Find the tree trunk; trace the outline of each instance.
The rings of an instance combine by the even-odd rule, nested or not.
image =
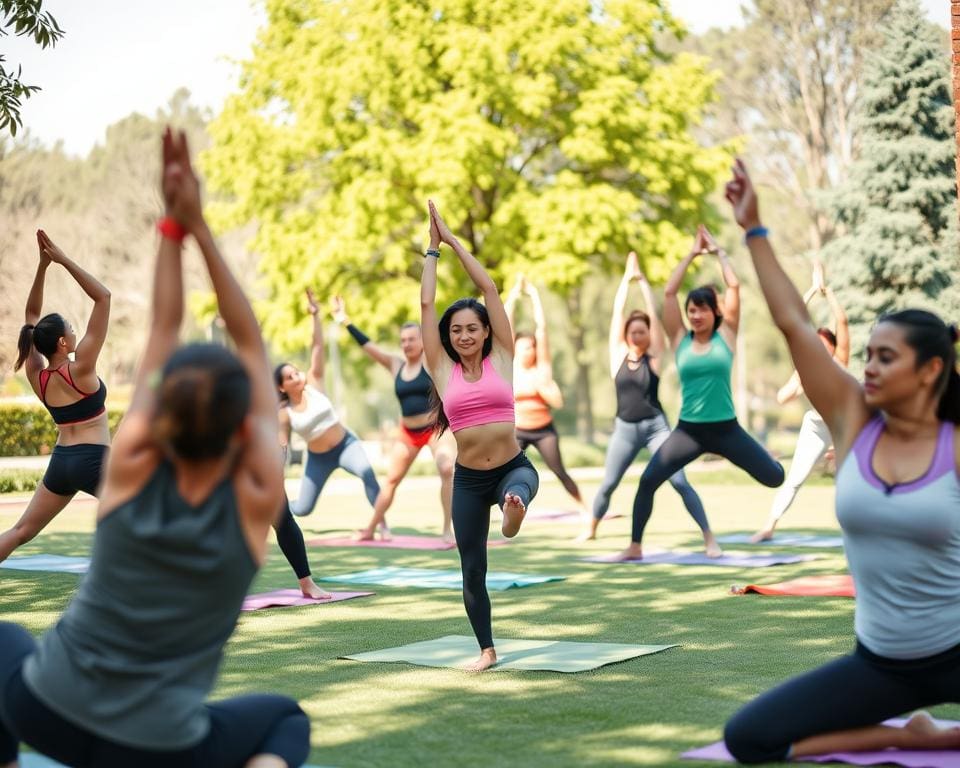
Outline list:
[[[580,439],[588,444],[595,445],[595,438],[590,381],[590,366],[585,347],[585,339],[586,331],[581,312],[581,287],[575,287],[565,296],[570,324],[570,340],[576,363],[576,410],[577,432]]]

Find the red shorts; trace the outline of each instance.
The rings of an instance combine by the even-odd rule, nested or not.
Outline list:
[[[412,429],[400,424],[400,437],[403,442],[408,445],[415,448],[421,448],[429,443],[434,433],[436,424],[431,424],[424,427]]]

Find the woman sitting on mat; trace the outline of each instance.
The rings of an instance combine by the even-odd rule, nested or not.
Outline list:
[[[738,224],[746,231],[746,241],[773,320],[785,338],[805,392],[830,429],[837,454],[836,510],[856,591],[855,627],[856,645],[854,652],[767,692],[740,710],[725,727],[725,741],[730,752],[743,763],[777,762],[816,754],[885,749],[960,749],[960,728],[940,730],[925,712],[913,715],[903,729],[883,726],[883,720],[934,704],[960,701],[960,401],[960,376],[956,368],[957,331],[929,312],[909,309],[880,316],[867,343],[863,385],[836,363],[813,328],[802,298],[778,263],[760,218],[756,194],[744,165],[738,160],[725,191]]]
[[[0,535],[0,561],[4,560],[17,548],[33,539],[81,490],[96,497],[110,442],[107,413],[105,408],[106,386],[95,371],[108,328],[111,299],[110,291],[63,253],[42,230],[38,230],[39,261],[25,310],[25,323],[20,332],[15,370],[23,366],[30,385],[57,425],[58,438],[44,476],[23,514],[11,528]],[[62,265],[94,303],[84,335],[79,341],[71,324],[56,312],[41,317],[46,272],[51,264]]]
[[[282,696],[250,695],[205,704],[250,583],[265,558],[266,537],[282,500],[281,462],[277,448],[277,404],[261,333],[248,301],[221,256],[202,215],[198,181],[192,171],[185,138],[164,133],[162,191],[166,207],[155,271],[149,333],[129,409],[117,431],[105,472],[90,570],[57,624],[38,641],[16,624],[0,624],[0,765],[16,764],[20,741],[63,764],[96,768],[199,766],[206,768],[291,768],[302,765],[309,753],[309,721],[295,701]],[[228,334],[236,344],[236,355],[216,344],[177,346],[183,312],[182,239],[192,234],[203,256]]]
[[[628,256],[623,277],[615,296],[609,331],[609,359],[610,373],[615,385],[617,409],[613,433],[607,446],[604,477],[594,502],[592,518],[581,539],[594,539],[600,522],[608,510],[612,494],[622,480],[623,475],[643,446],[653,455],[670,435],[670,429],[658,398],[659,378],[665,350],[663,331],[656,317],[656,306],[651,288],[640,269],[636,253],[631,252]],[[681,469],[669,478],[670,483],[680,495],[688,511],[695,520],[705,519],[702,502]],[[623,317],[631,281],[638,283],[644,299],[645,311],[635,310]]]
[[[442,432],[449,426],[455,437],[458,453],[454,476],[452,519],[461,562],[465,608],[481,649],[481,656],[469,669],[480,672],[494,665],[497,659],[492,635],[490,602],[486,586],[487,558],[486,547],[492,503],[501,506],[503,513],[502,534],[511,538],[519,532],[528,505],[538,490],[538,474],[521,450],[516,439],[512,383],[513,365],[513,334],[496,286],[477,260],[459,242],[430,201],[430,246],[426,252],[421,287],[421,313],[425,359],[438,394],[438,431]],[[472,298],[462,298],[447,308],[438,322],[435,304],[440,243],[451,247],[487,305]]]
[[[717,453],[747,471],[752,477],[768,487],[778,487],[784,480],[784,468],[738,424],[734,407],[730,381],[740,315],[739,282],[726,255],[702,225],[689,253],[674,270],[665,289],[663,323],[675,353],[682,394],[682,403],[678,425],[653,456],[642,475],[634,503],[631,544],[622,554],[623,559],[642,559],[642,535],[652,512],[654,495],[661,484],[705,452]],[[686,313],[691,329],[685,329],[677,296],[684,276],[693,260],[702,252],[714,253],[718,258],[726,288],[721,312],[714,287],[708,285],[691,290],[686,301]],[[687,508],[702,531],[707,556],[718,558],[722,553],[703,510]]]
[[[436,420],[429,399],[433,384],[424,366],[422,336],[419,324],[411,322],[403,325],[400,330],[401,356],[384,351],[349,321],[343,299],[339,296],[334,299],[333,318],[346,329],[367,355],[393,374],[395,393],[400,405],[401,417],[399,436],[391,451],[387,476],[374,505],[374,514],[368,526],[359,534],[362,540],[372,539],[378,526],[385,523],[385,514],[393,502],[396,488],[406,475],[423,446],[429,446],[436,464],[441,483],[440,497],[443,514],[443,540],[453,541],[451,518],[452,488],[454,458],[452,447],[435,433]]]
[[[766,525],[750,539],[755,543],[772,540],[776,526],[793,502],[800,487],[810,474],[817,463],[827,452],[832,444],[830,432],[822,417],[813,409],[808,409],[804,415],[790,468],[784,484],[777,493]],[[817,328],[817,334],[829,353],[838,364],[845,368],[849,362],[850,341],[847,317],[833,292],[826,284],[822,265],[818,260],[814,268],[813,284],[803,298],[806,306],[816,294],[823,295],[828,301],[834,318],[835,332],[825,327]],[[803,394],[803,387],[795,370],[787,383],[778,391],[777,402],[782,405]]]
[[[274,371],[274,379],[281,399],[280,420],[282,446],[287,445],[291,431],[296,432],[307,444],[307,457],[298,498],[290,503],[291,512],[298,517],[311,514],[321,492],[330,475],[339,467],[362,479],[368,502],[373,506],[380,491],[372,466],[357,436],[341,424],[332,403],[324,392],[325,351],[322,324],[318,305],[311,290],[307,288],[308,308],[313,322],[313,337],[311,349],[311,364],[306,376],[293,364],[286,362],[279,364]],[[380,532],[388,536],[388,531],[384,523]]]
[[[533,444],[541,455],[547,465],[561,482],[567,492],[577,503],[579,510],[584,508],[579,488],[564,466],[560,452],[559,437],[553,423],[551,409],[563,407],[563,396],[554,378],[544,310],[536,287],[520,275],[504,302],[506,312],[512,328],[516,328],[514,321],[516,303],[524,293],[531,299],[535,324],[535,333],[524,331],[514,334],[515,350],[513,380],[516,416],[516,431],[521,451]]]

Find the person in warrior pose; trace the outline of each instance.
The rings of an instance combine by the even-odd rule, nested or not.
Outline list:
[[[854,652],[774,688],[745,706],[725,725],[725,744],[736,759],[744,763],[777,762],[816,754],[886,749],[960,749],[960,728],[940,729],[924,711],[912,715],[903,729],[881,725],[885,719],[939,703],[960,701],[960,494],[960,375],[956,367],[957,330],[930,312],[910,308],[880,316],[869,337],[862,384],[836,363],[811,324],[804,302],[779,264],[761,222],[757,196],[745,166],[738,160],[725,191],[737,222],[745,231],[748,248],[773,320],[785,338],[805,393],[831,430],[837,455],[836,510],[856,591]]]
[[[703,226],[698,228],[692,249],[674,270],[665,289],[663,323],[675,353],[682,394],[682,403],[678,425],[655,453],[642,475],[634,503],[631,543],[622,554],[623,559],[642,559],[642,536],[652,511],[654,494],[663,482],[705,452],[717,453],[747,471],[752,477],[768,487],[778,487],[784,480],[784,468],[738,424],[734,407],[730,381],[740,315],[739,282],[726,255]],[[690,330],[684,326],[677,296],[684,276],[693,260],[702,252],[715,253],[720,265],[726,289],[721,310],[715,289],[707,284],[688,293],[685,307]],[[702,510],[694,516],[702,532],[707,556],[718,557],[722,552]]]
[[[612,495],[627,469],[644,446],[653,455],[670,435],[670,429],[658,398],[659,376],[665,353],[664,333],[656,317],[656,306],[651,288],[640,269],[636,253],[631,252],[628,256],[623,277],[614,299],[609,332],[609,370],[615,386],[617,409],[613,432],[607,447],[604,477],[594,502],[593,514],[581,539],[594,539],[600,522],[608,510]],[[695,521],[706,520],[701,500],[681,469],[668,479],[680,496]],[[635,280],[638,284],[644,299],[645,311],[635,310],[624,316],[630,285]]]
[[[395,442],[390,455],[387,477],[375,502],[373,519],[360,534],[362,540],[372,539],[378,526],[385,523],[385,515],[393,501],[396,489],[407,473],[422,448],[427,445],[433,455],[441,482],[441,504],[443,512],[442,538],[449,541],[453,539],[451,516],[454,456],[451,447],[435,433],[436,420],[429,399],[433,384],[424,366],[422,336],[419,324],[410,322],[403,325],[400,330],[401,356],[387,352],[373,342],[349,320],[343,299],[337,295],[334,299],[333,316],[335,321],[343,326],[369,357],[389,371],[394,378],[394,388],[401,410],[399,440]]]
[[[90,568],[56,626],[37,640],[16,624],[0,623],[0,766],[16,765],[21,741],[63,764],[96,768],[196,766],[211,768],[294,768],[303,764],[309,754],[309,720],[294,700],[275,695],[250,695],[206,703],[249,585],[265,557],[266,537],[282,500],[282,468],[277,447],[277,402],[261,334],[250,305],[221,256],[203,216],[198,182],[191,168],[185,137],[164,134],[162,189],[167,215],[158,223],[162,237],[155,266],[149,332],[129,408],[119,426],[105,470]],[[236,354],[214,344],[177,345],[183,313],[182,240],[187,233],[197,241]]]
[[[461,562],[464,606],[481,650],[480,658],[469,669],[480,672],[494,665],[497,659],[492,634],[490,601],[486,586],[487,544],[491,506],[496,503],[503,510],[502,534],[509,538],[518,534],[528,506],[539,488],[538,474],[519,447],[515,432],[513,388],[513,333],[496,285],[473,255],[463,247],[430,201],[430,245],[426,253],[421,285],[421,323],[426,363],[438,395],[437,430],[451,428],[458,450],[454,476],[452,511],[454,531]],[[440,243],[450,247],[484,299],[484,304],[472,298],[459,299],[446,309],[438,321],[435,304]]]
[[[764,527],[751,537],[753,543],[772,540],[776,526],[793,502],[800,487],[810,474],[817,463],[827,452],[833,443],[828,427],[820,415],[813,409],[808,409],[804,415],[789,472],[783,485],[776,494],[768,520]],[[829,303],[834,319],[835,332],[825,327],[817,327],[817,334],[836,362],[845,368],[849,362],[850,338],[846,314],[832,290],[826,284],[822,264],[817,262],[814,269],[813,284],[804,296],[806,306],[815,295],[823,295]],[[781,405],[803,395],[803,387],[795,370],[789,380],[777,393],[777,402]]]
[[[516,328],[514,321],[516,305],[523,294],[529,297],[533,308],[535,332],[520,331],[514,334],[515,355],[514,360],[513,385],[515,401],[517,438],[522,451],[533,444],[541,455],[547,465],[560,481],[569,495],[577,502],[578,508],[584,508],[579,488],[564,466],[560,452],[559,437],[552,420],[551,409],[563,407],[563,398],[560,389],[553,377],[552,364],[545,313],[536,287],[520,275],[504,302],[506,312],[512,328]]]
[[[11,528],[0,535],[0,561],[5,560],[18,547],[31,540],[81,491],[97,496],[110,441],[107,412],[105,408],[106,386],[97,374],[97,363],[107,333],[111,300],[110,291],[67,256],[42,230],[38,230],[39,259],[35,276],[26,304],[25,323],[20,332],[15,370],[24,367],[30,385],[57,425],[58,438],[43,478],[22,516]],[[46,273],[52,263],[62,266],[94,303],[83,337],[79,341],[72,325],[56,312],[41,316]]]

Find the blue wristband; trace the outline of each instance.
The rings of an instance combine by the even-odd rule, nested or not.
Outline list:
[[[756,226],[746,231],[744,238],[745,241],[755,237],[760,237],[767,238],[769,234],[769,230],[763,226]]]
[[[424,254],[425,257],[429,256],[440,259],[440,253],[439,249],[427,249]]]

